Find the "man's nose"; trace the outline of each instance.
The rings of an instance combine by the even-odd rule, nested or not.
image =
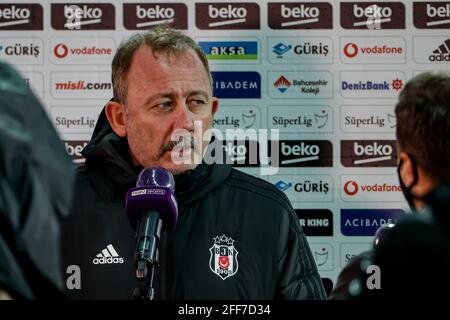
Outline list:
[[[184,129],[189,131],[193,131],[194,127],[194,122],[193,124],[194,119],[192,113],[184,103],[181,103],[177,109],[175,123],[175,128],[179,128]]]

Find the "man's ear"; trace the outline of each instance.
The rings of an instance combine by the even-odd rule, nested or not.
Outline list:
[[[414,174],[414,169],[412,161],[409,155],[405,152],[400,152],[399,157],[399,159],[402,163],[400,170],[400,175],[403,182],[406,187],[409,187],[413,183],[415,179]]]
[[[119,102],[109,101],[105,108],[105,112],[108,120],[113,130],[118,136],[123,137],[127,136],[126,125],[126,115],[125,106]]]
[[[213,97],[212,108],[212,116],[214,116],[218,109],[219,105],[219,100],[217,98]]]

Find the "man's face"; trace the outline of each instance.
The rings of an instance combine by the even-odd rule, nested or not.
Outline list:
[[[175,131],[183,130],[194,137],[194,121],[200,121],[203,132],[211,127],[213,116],[217,109],[218,103],[217,99],[212,97],[211,85],[206,70],[196,53],[191,49],[181,56],[168,56],[161,54],[154,56],[148,47],[144,46],[136,51],[127,78],[127,92],[126,105],[128,109],[126,116],[126,133],[132,158],[135,163],[147,167],[161,166],[175,174],[194,168],[195,164],[176,164],[172,159],[178,156],[185,156],[194,151],[190,147],[182,148],[171,139]],[[202,137],[197,134],[196,141],[200,146]],[[207,146],[204,142],[202,149]]]

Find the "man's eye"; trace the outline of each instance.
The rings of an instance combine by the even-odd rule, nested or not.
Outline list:
[[[204,105],[206,102],[204,100],[198,99],[194,99],[189,101],[189,105],[192,106]]]
[[[167,102],[158,103],[160,104],[155,105],[155,107],[164,111],[167,111],[171,109],[172,107],[172,103],[169,101],[165,101]]]

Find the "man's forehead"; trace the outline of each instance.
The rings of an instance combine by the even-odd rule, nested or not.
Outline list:
[[[185,64],[195,66],[197,63],[201,63],[201,60],[192,48],[188,48],[184,49],[176,50],[168,48],[154,49],[146,45],[144,45],[139,48],[133,58],[133,62],[136,59],[149,59],[154,60],[158,62],[169,64],[176,64],[182,61],[184,65]]]

